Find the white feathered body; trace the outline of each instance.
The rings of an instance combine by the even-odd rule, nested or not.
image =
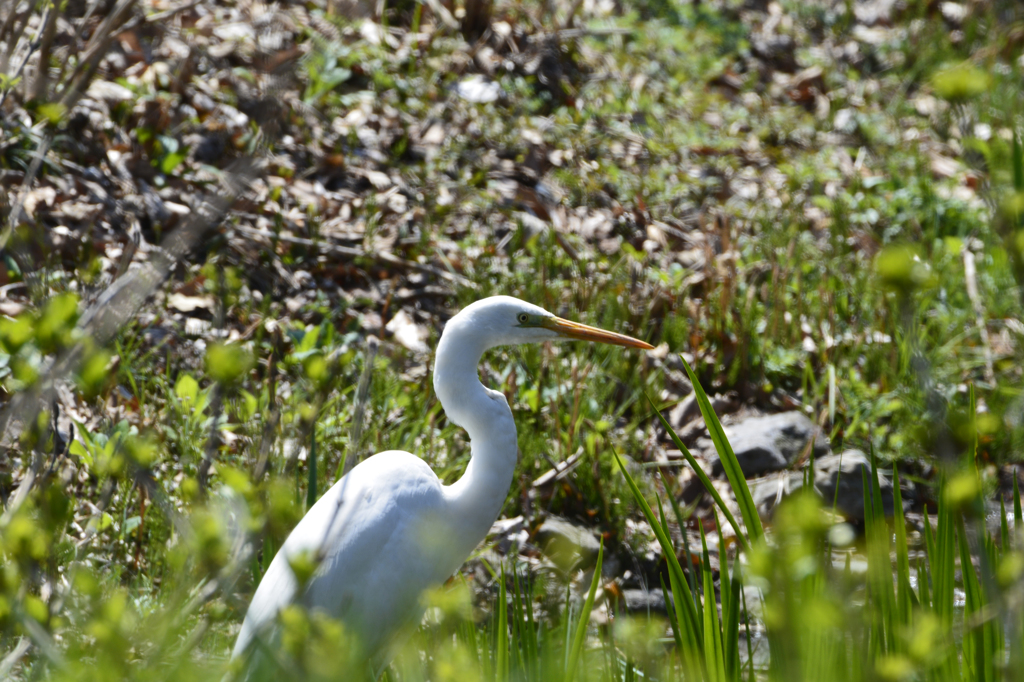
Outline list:
[[[259,631],[271,624],[280,610],[291,603],[300,603],[312,609],[320,609],[356,629],[368,650],[375,650],[382,645],[375,636],[393,631],[393,626],[413,617],[420,591],[447,577],[434,561],[431,550],[419,541],[425,521],[442,511],[443,490],[440,482],[424,461],[406,452],[388,451],[367,459],[337,483],[313,506],[289,536],[261,580],[236,642],[234,655],[240,655]],[[304,552],[316,557],[323,550],[322,561],[301,596],[288,559]],[[405,579],[395,585],[393,575],[396,564],[405,567]],[[379,481],[390,481],[389,487],[381,488]]]

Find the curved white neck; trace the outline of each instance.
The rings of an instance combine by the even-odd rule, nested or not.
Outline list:
[[[463,476],[453,484],[445,488],[445,495],[451,504],[453,522],[459,525],[464,534],[459,539],[464,556],[459,558],[460,563],[484,537],[501,510],[510,487],[517,458],[517,434],[511,411],[503,394],[485,388],[479,380],[477,367],[486,346],[471,335],[460,334],[457,328],[452,328],[453,318],[438,344],[434,370],[434,388],[448,418],[467,430],[471,441],[471,459]]]

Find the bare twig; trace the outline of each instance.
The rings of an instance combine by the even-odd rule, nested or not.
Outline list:
[[[30,18],[34,12],[35,8],[34,3],[22,17],[20,24],[13,29],[7,43],[7,48],[4,54],[2,63],[0,63],[0,73],[5,73],[16,50]],[[12,16],[17,14],[17,2],[14,2],[12,8]]]
[[[211,419],[210,430],[208,435],[203,458],[198,468],[197,477],[200,495],[205,495],[208,484],[209,472],[212,466],[215,454],[220,444],[219,423],[223,408],[223,387],[218,383],[214,388],[211,404]]]
[[[49,3],[43,18],[37,30],[35,38],[30,42],[21,62],[10,76],[12,80],[16,79],[20,77],[32,55],[41,43],[41,36],[48,31],[51,37],[51,43],[53,33],[55,33],[56,21],[56,14],[53,10],[53,4]],[[13,87],[0,93],[0,108],[3,105],[9,92]],[[43,71],[45,71],[45,65],[41,61],[40,65]],[[4,66],[6,68],[6,60]]]
[[[566,15],[562,25],[563,31],[570,29],[572,26],[573,21],[576,15],[583,3],[583,0],[574,0],[574,1]]]
[[[142,24],[149,24],[165,22],[177,15],[192,9],[203,4],[203,0],[193,0],[193,1],[177,7],[158,12],[145,16],[137,16],[129,20],[120,28],[119,33],[133,29]]]
[[[138,469],[135,474],[135,483],[144,489],[152,502],[164,515],[182,537],[188,538],[192,537],[192,529],[183,515],[178,510],[149,470]]]
[[[16,226],[20,223],[25,200],[40,169],[44,158],[48,152],[53,140],[52,134],[46,133],[37,147],[27,172],[24,177],[17,197],[13,204],[6,224],[3,231],[0,235],[0,249],[5,248]]]
[[[455,30],[459,30],[459,22],[444,5],[441,4],[440,0],[422,0],[441,21],[449,28]]]
[[[119,0],[118,4],[104,20],[93,34],[93,39],[68,80],[69,85],[65,88],[60,104],[65,111],[70,111],[77,103],[95,72],[100,62],[116,35],[115,28],[123,23],[124,19],[135,4],[136,0]],[[42,165],[43,161],[53,142],[53,135],[47,131],[37,148],[31,163],[22,183],[17,200],[13,202],[6,226],[0,236],[0,249],[5,248],[15,228],[22,218],[24,202]]]
[[[987,383],[991,386],[995,386],[995,379],[992,352],[985,317],[984,307],[980,296],[977,282],[975,256],[966,243],[961,253],[963,258],[967,293],[972,305],[975,316],[984,355],[985,369],[984,376]]]
[[[39,476],[45,461],[45,457],[42,452],[37,449],[33,454],[33,460],[31,465],[25,476],[22,479],[18,488],[9,500],[6,508],[0,518],[0,527],[6,526],[14,515],[15,515],[26,500],[36,481]]]
[[[52,47],[56,34],[58,13],[53,10],[53,2],[51,1],[47,9],[47,16],[42,23],[43,27],[38,49],[37,68],[31,96],[38,101],[45,101],[47,97],[49,78],[49,64]]]
[[[90,43],[74,71],[68,79],[69,85],[65,90],[60,103],[68,112],[72,109],[86,89],[100,62],[118,33],[115,29],[125,22],[126,18],[135,5],[136,0],[119,0],[118,4],[104,19],[93,34]]]
[[[200,494],[205,495],[207,487],[209,472],[212,466],[215,455],[220,445],[219,424],[223,409],[223,403],[225,387],[218,383],[214,388],[211,407],[211,424],[203,459],[198,469],[198,482]],[[225,299],[226,295],[226,282],[223,268],[217,268],[217,293],[218,293],[214,318],[215,327],[219,330],[223,330],[226,316],[227,303]]]
[[[316,247],[326,252],[353,258],[370,258],[390,265],[418,271],[433,275],[471,289],[475,289],[476,285],[470,280],[456,273],[431,266],[404,259],[387,252],[372,252],[357,248],[340,245],[325,241],[316,241],[304,238],[276,234],[272,232],[237,224],[234,228],[248,235],[310,247]]]
[[[590,36],[630,35],[635,31],[630,29],[615,27],[597,27],[593,28],[569,28],[549,33],[540,32],[527,36],[527,42],[532,43],[537,43],[546,41],[553,37],[558,41],[569,39],[579,38]]]
[[[280,411],[276,399],[276,356],[273,351],[268,359],[267,379],[268,383],[268,408],[270,412],[269,416],[264,423],[259,447],[257,463],[254,470],[254,481],[261,481],[269,468],[269,457],[271,448],[275,441],[275,434],[280,418]]]
[[[0,662],[0,679],[6,679],[13,668],[27,652],[31,646],[31,641],[25,637],[21,637],[13,648]]]
[[[57,646],[52,637],[37,620],[27,614],[19,613],[18,618],[19,624],[36,646],[52,664],[58,667],[64,667],[64,659],[60,650]]]
[[[18,15],[17,8],[20,0],[8,0],[8,2],[4,2],[0,7],[6,11],[6,18],[0,28],[0,40],[3,40],[6,35],[11,31],[14,23]],[[13,36],[6,40],[9,46],[17,42]],[[4,67],[7,67],[5,62]]]
[[[376,337],[371,335],[366,338],[366,351],[364,357],[364,364],[356,394],[356,400],[349,440],[349,446],[339,462],[336,473],[335,478],[340,479],[350,467],[348,463],[350,454],[352,455],[351,462],[353,466],[361,460],[360,445],[363,432],[365,410],[369,395],[370,382],[372,377],[373,364],[379,347],[379,341]]]
[[[114,281],[81,317],[78,326],[82,340],[69,348],[40,371],[40,377],[32,388],[12,397],[0,414],[0,436],[4,435],[12,423],[29,424],[37,412],[39,404],[51,404],[56,384],[78,369],[88,347],[104,347],[125,323],[134,316],[140,307],[165,279],[174,265],[189,252],[210,227],[217,223],[234,200],[249,183],[253,175],[252,163],[244,161],[224,173],[224,193],[209,198],[192,214],[186,222],[167,237],[160,246],[150,251],[150,259],[142,267]]]

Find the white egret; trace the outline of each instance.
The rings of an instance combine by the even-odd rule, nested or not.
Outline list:
[[[234,647],[233,657],[241,656],[257,637],[269,635],[279,610],[295,602],[338,618],[360,637],[364,653],[383,659],[393,635],[420,613],[419,598],[424,590],[441,584],[455,572],[484,537],[501,510],[510,487],[517,458],[517,435],[512,413],[504,395],[481,385],[476,368],[484,351],[497,346],[569,339],[576,339],[644,349],[653,348],[645,342],[557,317],[539,307],[505,295],[475,301],[447,323],[437,347],[433,378],[434,389],[448,418],[469,432],[472,456],[463,477],[451,485],[445,486],[422,459],[405,451],[385,451],[366,459],[336,483],[312,507],[288,537],[266,571],[254,595]],[[321,561],[301,592],[287,558],[309,552]]]

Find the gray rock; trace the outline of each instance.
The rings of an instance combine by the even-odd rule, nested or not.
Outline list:
[[[622,591],[626,612],[633,614],[655,613],[667,615],[667,601],[662,589],[655,588],[649,591],[641,589],[626,589]]]
[[[692,391],[669,412],[668,419],[674,430],[678,431],[684,426],[694,419],[700,416],[700,410],[696,400],[696,395]]]
[[[744,585],[742,588],[743,593],[742,598],[744,601],[745,607],[750,616],[758,620],[763,618],[764,595],[759,587],[751,585]]]
[[[702,432],[706,433],[695,393],[691,392],[678,403],[670,412],[668,416],[669,423],[682,439],[683,434],[681,430],[688,426],[695,426]],[[712,408],[719,417],[725,414],[734,412],[739,408],[740,404],[737,392],[730,391],[725,394],[717,394],[710,398]],[[695,420],[699,420],[698,424],[690,424]]]
[[[820,428],[801,412],[791,411],[765,416],[748,418],[736,424],[725,427],[725,431],[742,470],[747,477],[784,469],[803,452],[810,442],[816,458],[828,453],[829,445]],[[718,475],[723,469],[716,453],[710,456],[714,472]]]
[[[768,516],[778,503],[785,497],[800,489],[803,484],[803,472],[785,472],[748,481],[748,486],[759,513],[763,516]]]
[[[985,514],[985,522],[988,532],[995,537],[999,537],[1001,533],[1001,515],[1002,511],[997,500],[986,500],[984,504]],[[1006,523],[1011,533],[1014,531],[1014,513],[1011,501],[1009,506],[1005,508],[1006,516]],[[906,499],[903,503],[906,504]]]
[[[562,569],[567,571],[579,568],[588,568],[594,565],[600,548],[599,540],[591,530],[571,523],[567,520],[555,517],[550,517],[543,522],[536,535],[536,543],[551,560]]]
[[[863,522],[864,518],[864,497],[863,482],[871,476],[870,459],[860,450],[847,450],[842,453],[828,455],[815,461],[815,489],[823,498],[824,504],[830,508],[834,499],[838,510],[851,521]],[[884,512],[887,516],[893,514],[894,502],[892,483],[879,470],[878,479]]]
[[[530,536],[525,526],[524,517],[520,515],[510,519],[506,518],[496,520],[488,533],[488,538],[502,555],[506,555],[527,545]]]

